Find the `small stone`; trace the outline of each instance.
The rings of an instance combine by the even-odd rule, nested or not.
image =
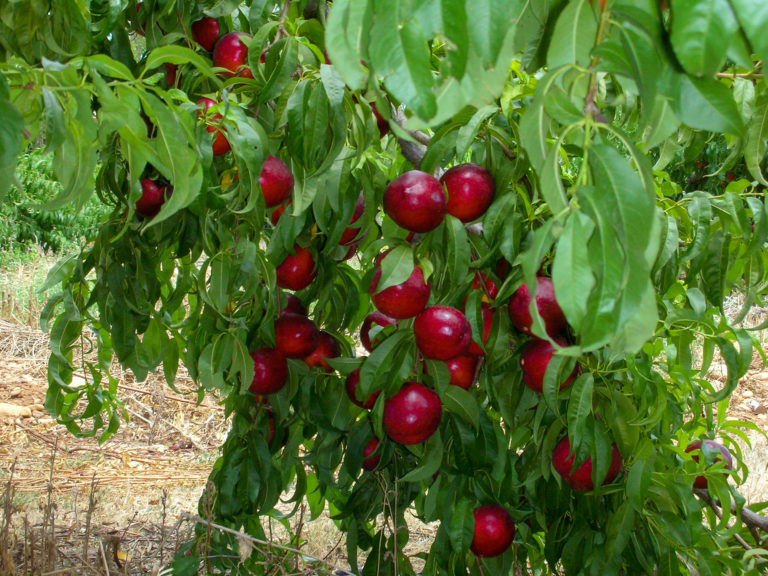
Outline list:
[[[743,396],[746,398],[751,398],[754,394],[754,392],[750,390],[746,390],[743,392]]]
[[[9,398],[15,398],[21,395],[22,391],[21,387],[15,387],[10,393]]]

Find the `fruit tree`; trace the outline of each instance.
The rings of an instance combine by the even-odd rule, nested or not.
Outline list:
[[[765,156],[768,133],[768,88],[761,66],[768,57],[768,8],[764,0],[246,0],[17,0],[0,4],[0,194],[15,184],[15,158],[34,142],[49,151],[63,192],[46,207],[81,206],[94,192],[111,211],[93,240],[52,268],[44,287],[53,293],[41,319],[51,338],[46,408],[74,434],[108,438],[126,417],[110,367],[114,357],[140,380],[160,369],[171,388],[182,363],[200,390],[216,392],[232,425],[200,504],[201,514],[233,532],[201,528],[174,560],[175,573],[280,573],[255,550],[240,555],[239,531],[264,540],[264,518],[282,520],[305,501],[314,517],[326,508],[345,535],[350,567],[366,575],[451,574],[759,574],[766,568],[766,519],[747,508],[737,489],[747,476],[738,441],[753,424],[728,419],[729,398],[760,348],[747,312],[764,301],[768,270]],[[429,552],[413,559],[402,551],[409,538],[406,517],[439,524]],[[724,384],[706,378],[715,358],[728,368]],[[72,384],[75,368],[87,375],[84,384]]]

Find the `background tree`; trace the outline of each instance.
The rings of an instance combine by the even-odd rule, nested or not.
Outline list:
[[[734,487],[747,476],[736,441],[751,425],[726,419],[727,401],[758,350],[753,329],[740,325],[753,305],[765,302],[768,227],[763,176],[768,96],[760,65],[768,55],[768,10],[761,0],[570,0],[461,0],[145,1],[20,0],[0,6],[0,191],[14,184],[15,157],[35,138],[43,138],[63,191],[46,207],[83,206],[95,191],[110,210],[93,241],[52,269],[45,288],[59,288],[42,315],[52,346],[46,407],[75,434],[108,437],[125,417],[109,367],[114,355],[140,379],[161,366],[171,387],[181,361],[201,389],[218,391],[233,425],[199,507],[225,525],[263,539],[261,520],[288,490],[317,516],[326,505],[346,536],[350,563],[356,568],[359,548],[368,552],[362,574],[413,574],[411,559],[404,555],[406,510],[440,525],[422,574],[546,573],[587,574],[759,574],[765,567],[764,520],[747,510]],[[263,573],[257,552],[240,561],[236,535],[202,529],[174,561],[177,572]],[[705,378],[716,353],[729,369],[721,389]],[[744,302],[735,319],[726,316],[722,303],[736,290]],[[72,371],[83,362],[88,378],[83,386],[72,386]],[[370,355],[352,353],[361,327]]]

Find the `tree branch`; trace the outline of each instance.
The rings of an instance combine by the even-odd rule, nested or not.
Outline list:
[[[758,545],[765,548],[763,541],[756,532],[758,530],[768,534],[768,517],[760,515],[745,507],[739,511],[735,502],[731,500],[731,509],[732,513],[740,518],[742,522],[752,533],[755,538]],[[694,493],[712,509],[718,518],[722,518],[721,503],[714,501],[706,489],[695,488]],[[752,548],[737,535],[738,542],[747,549]]]
[[[398,143],[405,158],[418,169],[426,153],[426,147],[430,141],[429,136],[419,131],[409,131],[405,131],[417,142],[414,142],[398,137]],[[403,111],[399,109],[395,111],[394,119],[398,125],[402,128],[407,119]]]

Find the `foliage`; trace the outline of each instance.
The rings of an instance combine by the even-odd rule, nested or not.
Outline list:
[[[233,424],[200,509],[225,524],[263,539],[261,520],[292,487],[295,506],[305,498],[316,517],[326,506],[346,534],[350,563],[356,568],[359,548],[368,552],[362,574],[413,574],[412,560],[404,554],[406,510],[440,525],[422,574],[542,573],[589,574],[759,574],[766,566],[763,548],[742,549],[737,542],[755,538],[726,504],[719,518],[690,489],[702,472],[715,499],[745,505],[734,488],[749,472],[742,466],[723,477],[723,466],[694,460],[684,449],[694,439],[719,437],[735,452],[748,424],[726,419],[727,400],[752,361],[755,339],[740,323],[753,303],[763,305],[768,275],[768,220],[763,189],[768,88],[755,62],[768,57],[768,11],[761,0],[671,1],[641,0],[461,1],[297,0],[290,2],[56,2],[25,0],[0,6],[0,190],[10,182],[16,152],[45,125],[54,172],[63,189],[47,206],[85,206],[95,189],[111,210],[93,243],[52,270],[45,287],[60,287],[42,315],[52,340],[46,408],[76,434],[110,436],[124,416],[109,367],[113,354],[140,379],[161,366],[170,386],[182,361],[201,388],[218,390]],[[483,329],[483,299],[490,301],[494,319],[477,385],[468,391],[450,385],[447,367],[418,354],[410,319],[381,332],[382,341],[368,357],[353,357],[354,336],[371,307],[368,289],[375,259],[386,247],[381,284],[403,282],[418,265],[432,285],[431,303],[465,308],[476,342]],[[328,374],[291,359],[289,383],[265,403],[247,392],[255,372],[249,351],[275,345],[274,323],[286,295],[276,287],[276,269],[297,243],[315,255],[316,280],[297,294],[317,324],[335,335],[344,352]],[[477,227],[448,216],[438,228],[410,239],[381,209],[385,184],[414,165],[434,173],[465,160],[485,166],[496,180],[496,199]],[[569,326],[568,342],[548,365],[541,395],[523,385],[519,350],[529,337],[511,328],[506,303],[524,282],[533,290],[537,274],[550,275]],[[387,439],[382,421],[385,400],[414,378],[439,394],[444,411],[439,430],[423,444],[405,447]],[[190,41],[190,25],[204,15],[218,18],[224,29],[248,31],[250,78],[217,75],[206,52]],[[265,573],[257,553],[242,561],[235,536],[201,533],[176,560],[177,572]],[[486,503],[506,506],[518,527],[514,545],[502,556],[480,560],[469,551],[474,525],[473,509]],[[291,203],[275,226],[270,224],[259,181],[261,164],[270,153],[288,162],[296,182]],[[575,493],[552,468],[552,448],[567,432],[579,464],[591,457],[595,491]],[[194,102],[203,95],[217,100],[232,152],[215,158]],[[174,188],[157,216],[145,220],[134,211],[145,177],[168,183]],[[357,263],[350,265],[339,242],[361,190],[365,199]],[[71,387],[74,356],[87,328],[99,352],[84,386]],[[354,406],[344,391],[344,377],[360,367],[359,398],[382,391],[371,412]],[[363,449],[375,434],[382,459],[376,472],[361,471]],[[729,368],[725,387],[717,388],[705,378],[716,353]],[[734,289],[745,294],[743,311],[733,320],[725,316],[722,302]],[[614,442],[623,457],[623,472],[603,487]],[[500,287],[495,299],[471,286],[478,270]],[[706,148],[707,178],[694,181],[684,176]],[[370,103],[375,103],[394,133],[381,137]],[[557,382],[577,364],[582,375],[561,391]],[[533,336],[550,340],[534,305]],[[145,50],[134,59],[130,36],[144,34]],[[719,177],[742,165],[723,188]],[[168,64],[178,66],[175,81],[164,73]]]
[[[62,189],[52,171],[52,157],[37,149],[21,155],[16,168],[17,186],[13,186],[7,194],[6,201],[0,205],[0,249],[6,262],[13,255],[20,258],[25,253],[40,247],[47,251],[58,253],[74,248],[95,236],[100,220],[108,212],[97,198],[90,199],[81,211],[67,205],[54,211],[44,209],[44,204],[58,195]]]

